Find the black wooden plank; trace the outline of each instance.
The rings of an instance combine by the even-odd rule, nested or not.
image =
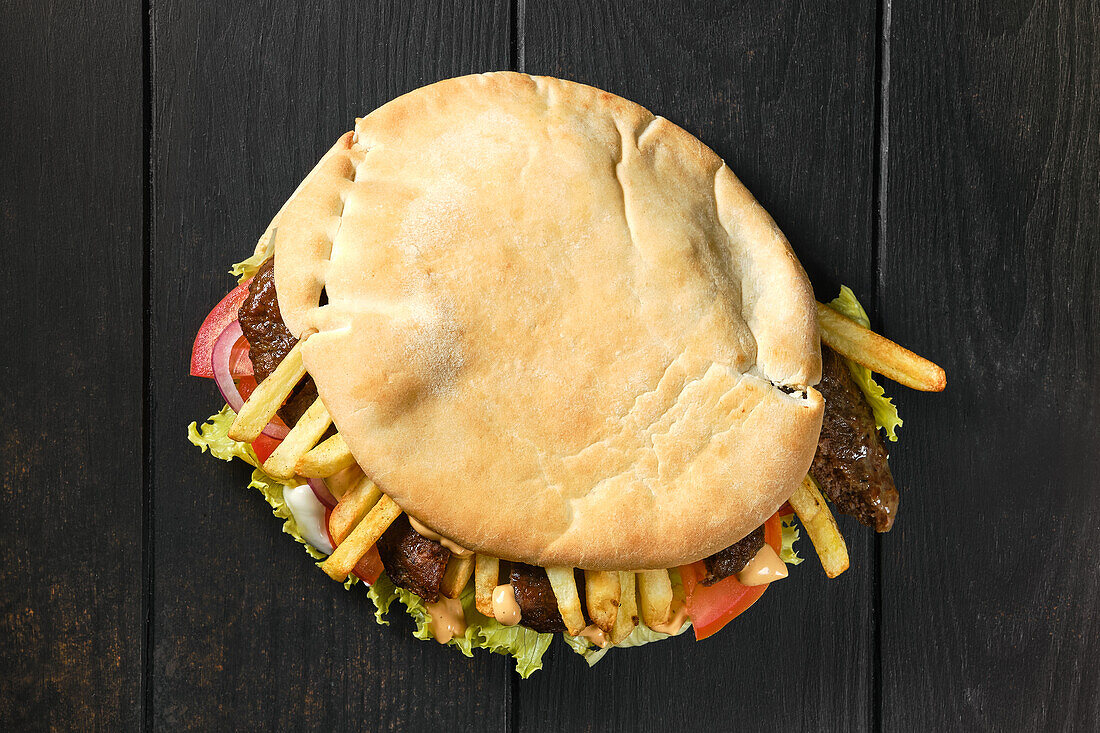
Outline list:
[[[142,350],[142,66],[140,9],[123,3],[98,1],[81,4],[7,3],[0,6],[0,235],[5,259],[0,269],[0,328],[5,336],[0,375],[3,385],[0,403],[0,589],[0,729],[118,730],[136,727],[141,718]]]
[[[400,93],[440,78],[507,66],[510,52],[508,4],[412,3],[403,1],[380,3],[184,3],[152,2],[154,191],[152,277],[153,430],[156,556],[153,679],[154,728],[220,729],[499,730],[508,726],[510,661],[483,653],[471,661],[448,649],[412,639],[407,624],[379,629],[370,616],[373,607],[361,588],[347,593],[321,573],[279,526],[258,494],[245,492],[248,471],[201,456],[184,438],[186,424],[220,406],[212,383],[187,377],[190,342],[206,311],[234,284],[224,270],[248,253],[274,213],[309,169],[354,119]]]
[[[884,548],[883,619],[883,725],[892,730],[1095,730],[1100,717],[1100,604],[1100,556],[1095,548],[1100,521],[1100,404],[1094,384],[1100,374],[1100,219],[1097,172],[1100,168],[1100,22],[1096,4],[1041,1],[896,5],[892,8],[887,231],[881,250],[885,324],[889,334],[942,361],[950,376],[944,396],[902,393],[901,408],[908,421],[895,466],[905,485],[898,527]]]
[[[695,3],[686,8],[659,1],[630,3],[527,3],[522,16],[524,70],[587,82],[630,98],[684,126],[720,153],[786,232],[824,297],[832,297],[842,281],[865,297],[873,296],[872,234],[876,20],[875,4],[775,2]],[[774,586],[756,607],[715,638],[697,644],[687,638],[611,654],[590,671],[568,648],[558,647],[547,672],[517,686],[516,715],[519,730],[724,730],[765,725],[772,730],[866,729],[872,722],[873,595],[874,561],[870,532],[846,522],[853,568],[837,581],[827,581],[808,546],[802,550],[808,561],[794,570],[792,579]]]

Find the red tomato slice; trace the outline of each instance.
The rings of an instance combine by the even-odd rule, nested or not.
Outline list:
[[[234,346],[231,351],[230,360],[230,372],[233,377],[242,377],[246,376],[251,377],[254,373],[252,363],[250,359],[250,346],[246,338],[241,337]]]
[[[685,604],[694,627],[696,639],[701,640],[714,634],[756,602],[769,586],[745,586],[738,582],[736,576],[729,577],[709,586],[703,586],[701,582],[706,573],[704,563],[701,561],[679,568],[685,592]],[[765,541],[778,552],[781,548],[781,526],[778,512],[765,522]]]
[[[367,584],[373,585],[384,570],[384,566],[382,562],[376,546],[372,546],[353,568],[352,573]],[[326,510],[326,519],[325,526],[330,544],[337,546],[328,530],[329,519],[331,516],[331,510]]]
[[[222,299],[205,318],[195,338],[191,357],[190,374],[199,377],[214,378],[211,365],[214,342],[230,323],[237,319],[238,310],[248,293],[249,280],[239,285]],[[249,364],[247,373],[251,374],[251,363],[245,360]]]
[[[363,581],[372,585],[376,582],[378,578],[384,569],[381,559],[376,546],[372,546],[353,568],[353,573]]]
[[[242,399],[247,400],[251,394],[257,387],[257,383],[253,376],[245,376],[236,381],[237,387]]]
[[[266,461],[271,454],[282,441],[268,436],[262,433],[252,442],[252,446],[261,464]]]

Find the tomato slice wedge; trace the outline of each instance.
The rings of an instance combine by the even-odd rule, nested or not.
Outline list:
[[[252,363],[250,359],[250,345],[245,337],[241,337],[234,346],[231,351],[230,360],[230,372],[233,377],[252,377],[254,374]]]
[[[251,444],[253,449],[262,465],[276,448],[282,441],[278,439],[273,438],[261,433]]]
[[[736,575],[726,578],[710,586],[701,585],[706,572],[703,560],[680,568],[681,578],[684,586],[686,607],[694,627],[696,639],[701,640],[712,635],[750,607],[762,596],[768,585],[746,586],[738,582]],[[765,522],[765,541],[778,552],[781,548],[781,528],[779,514],[777,513]]]
[[[251,394],[257,387],[257,383],[253,376],[245,376],[236,381],[237,387],[242,399],[247,400]]]
[[[373,585],[384,570],[384,566],[382,562],[376,545],[373,545],[354,567],[352,573],[368,585]],[[328,530],[329,520],[331,514],[331,510],[326,510],[325,528],[331,545],[337,546]]]
[[[224,297],[207,315],[197,334],[193,345],[190,368],[190,375],[199,377],[214,378],[211,364],[214,344],[218,337],[232,321],[236,320],[239,308],[247,296],[250,280],[242,283]],[[235,368],[234,375],[239,376],[252,373],[249,359],[243,359]],[[240,375],[235,369],[240,368]]]
[[[384,570],[383,564],[376,546],[372,546],[353,568],[353,573],[363,581],[371,585],[373,585]]]

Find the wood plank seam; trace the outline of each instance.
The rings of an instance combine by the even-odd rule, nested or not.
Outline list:
[[[871,250],[871,269],[874,276],[871,301],[874,305],[875,322],[881,327],[881,316],[884,299],[883,290],[884,274],[881,261],[886,239],[889,149],[890,61],[890,37],[892,0],[877,0],[878,21],[875,66],[876,82],[876,107],[875,123],[877,155],[874,160],[875,200]],[[872,614],[873,623],[869,688],[871,692],[869,728],[881,732],[883,715],[882,706],[883,686],[882,663],[882,631],[883,537],[876,533],[873,539]]]
[[[141,0],[142,148],[143,167],[142,195],[142,301],[145,306],[142,318],[142,451],[143,455],[142,528],[142,632],[140,637],[142,641],[138,719],[144,731],[151,731],[153,723],[153,690],[152,679],[155,643],[155,553],[154,486],[152,398],[153,393],[151,343],[153,304],[152,298],[153,190],[152,135],[153,130],[151,0]]]

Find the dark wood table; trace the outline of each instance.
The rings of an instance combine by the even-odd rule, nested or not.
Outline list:
[[[392,2],[12,2],[0,6],[0,322],[9,340],[0,357],[0,548],[0,729],[399,730],[1095,730],[1100,720],[1100,294],[1100,9],[1095,1],[826,2]],[[204,314],[233,283],[224,270],[244,255],[303,175],[354,119],[402,92],[442,78],[492,69],[515,69],[584,81],[626,96],[686,127],[722,155],[784,229],[824,299],[848,283],[871,309],[875,327],[946,366],[949,390],[930,396],[890,385],[906,423],[891,461],[904,495],[898,526],[879,537],[845,520],[853,568],[837,581],[826,580],[813,556],[724,633],[700,645],[684,638],[610,656],[591,670],[561,644],[547,656],[547,669],[521,682],[506,659],[482,653],[471,659],[410,637],[408,621],[377,627],[364,592],[344,592],[315,568],[247,485],[247,469],[201,456],[185,439],[185,426],[217,406],[210,382],[187,377],[189,345]]]

